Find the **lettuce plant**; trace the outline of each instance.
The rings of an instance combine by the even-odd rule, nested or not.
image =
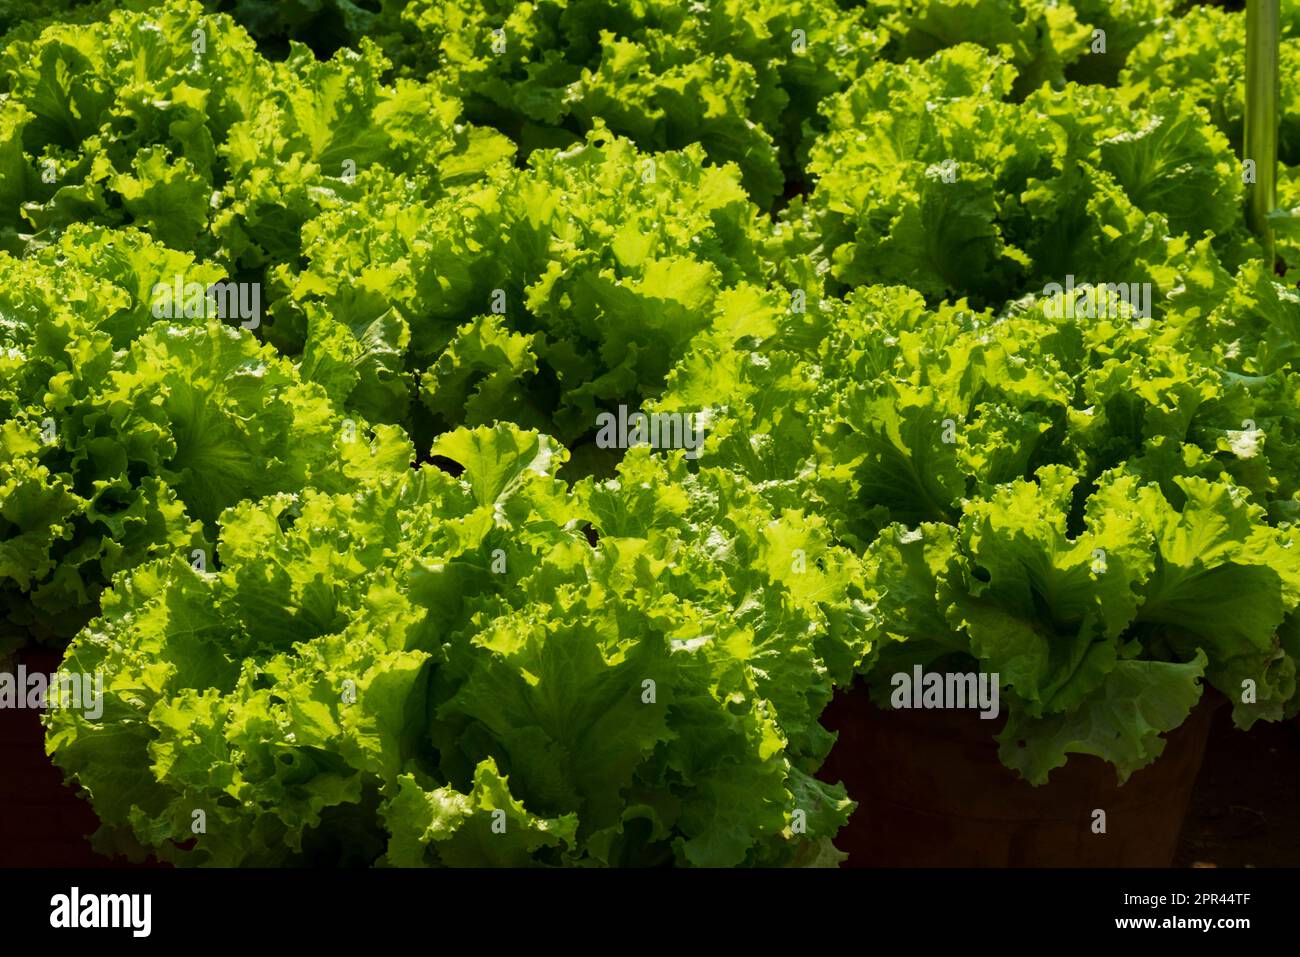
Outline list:
[[[9,87],[0,111],[0,238],[12,252],[46,240],[73,222],[137,225],[171,247],[215,260],[243,276],[298,257],[302,224],[322,208],[351,197],[355,177],[373,167],[416,179],[431,193],[508,157],[514,148],[499,135],[460,123],[458,101],[435,84],[383,83],[388,64],[372,42],[319,63],[305,47],[295,46],[282,62],[263,58],[246,32],[226,16],[210,14],[194,0],[170,0],[141,10],[125,9],[88,24],[54,24],[6,43],[0,62]]]
[[[1222,257],[1232,266],[1245,259],[1253,246],[1242,224],[1240,171],[1225,140],[1190,101],[1175,93],[1144,95],[1098,87],[1041,88],[1022,104],[1009,101],[1016,74],[1014,68],[968,43],[944,50],[925,61],[878,64],[825,106],[831,126],[812,151],[808,168],[818,181],[807,203],[789,210],[795,241],[818,242],[831,261],[833,277],[846,287],[875,282],[907,284],[933,301],[963,297],[993,308],[1072,274],[1091,281],[1152,283],[1160,301],[1174,289],[1187,244],[1211,234]]]
[[[339,489],[387,461],[388,430],[371,446],[365,422],[346,417],[332,405],[320,387],[303,381],[296,368],[241,328],[202,318],[156,319],[153,310],[152,287],[181,274],[205,283],[219,280],[221,274],[131,232],[75,226],[55,245],[24,261],[4,257],[8,281],[0,292],[0,366],[5,372],[0,399],[5,421],[0,428],[0,582],[7,644],[27,633],[52,640],[68,638],[87,621],[113,574],[157,555],[209,553],[221,510],[248,497],[303,488]]]
[[[1143,94],[1163,89],[1179,89],[1192,95],[1237,150],[1242,146],[1245,92],[1245,13],[1208,5],[1196,5],[1180,17],[1168,18],[1137,43],[1119,82]],[[1300,92],[1284,82],[1280,90],[1279,154],[1285,163],[1300,163]],[[1300,23],[1294,5],[1283,4],[1283,36],[1280,46],[1280,72],[1283,77],[1293,76],[1300,67]]]
[[[768,267],[759,254],[765,227],[729,167],[709,167],[697,146],[677,153],[643,154],[627,141],[596,129],[584,143],[569,150],[534,152],[526,169],[498,168],[481,183],[431,198],[397,180],[371,184],[361,201],[324,213],[303,229],[306,267],[296,274],[283,267],[275,279],[290,290],[278,307],[274,336],[300,329],[304,369],[343,403],[377,419],[404,422],[419,433],[506,420],[547,430],[568,442],[593,434],[598,411],[654,393],[696,332],[729,321],[736,289],[762,283]]]
[[[892,526],[867,549],[873,580],[881,587],[880,623],[887,636],[871,669],[882,699],[888,698],[888,675],[945,660],[977,660],[979,670],[1000,675],[1008,719],[999,736],[1001,759],[1036,785],[1072,753],[1094,754],[1115,765],[1121,781],[1156,758],[1165,746],[1159,735],[1178,726],[1201,695],[1200,676],[1234,697],[1234,718],[1245,728],[1261,717],[1278,720],[1296,696],[1295,643],[1280,636],[1300,599],[1294,532],[1272,529],[1238,486],[1195,478],[1177,478],[1178,500],[1133,476],[1106,474],[1086,501],[1080,530],[1069,528],[1077,477],[1063,466],[1044,466],[1032,480],[1004,484],[985,500],[967,501],[956,525]],[[1250,682],[1258,694],[1242,700],[1243,682]]]
[[[218,569],[201,572],[174,558],[148,563],[120,579],[98,618],[69,647],[65,668],[106,675],[105,707],[99,720],[67,708],[51,715],[49,746],[56,762],[88,791],[102,822],[101,845],[122,851],[142,845],[179,864],[374,863],[392,865],[690,864],[707,866],[835,861],[831,839],[852,806],[841,790],[812,778],[831,740],[816,717],[862,651],[861,565],[830,542],[823,523],[793,511],[773,516],[742,479],[725,472],[688,475],[681,464],[634,454],[615,481],[567,487],[552,476],[567,454],[545,436],[502,426],[446,433],[435,451],[465,469],[458,479],[431,467],[399,470],[343,495],[309,492],[245,502],[223,515]],[[601,534],[594,549],[580,529],[589,521]]]

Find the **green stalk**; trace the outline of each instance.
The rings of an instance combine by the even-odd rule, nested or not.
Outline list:
[[[1267,261],[1271,266],[1275,259],[1274,239],[1268,216],[1276,207],[1276,190],[1278,138],[1279,45],[1280,35],[1280,0],[1247,0],[1246,96],[1244,155],[1255,163],[1255,180],[1249,197],[1248,222],[1264,246]]]

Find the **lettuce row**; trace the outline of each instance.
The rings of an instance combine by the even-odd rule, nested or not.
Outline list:
[[[466,107],[473,118],[509,132],[525,150],[565,144],[600,122],[647,150],[679,149],[699,143],[713,163],[738,165],[747,191],[765,208],[784,193],[786,178],[797,177],[819,100],[840,88],[876,56],[886,36],[858,11],[842,10],[831,0],[753,3],[730,0],[694,8],[660,0],[645,3],[548,0],[533,4],[460,0],[412,0],[400,12],[404,36],[392,55],[402,71],[446,77],[454,88],[466,91]]]
[[[970,41],[1004,58],[1017,70],[1016,94],[1019,98],[1045,83],[1059,87],[1066,78],[1113,82],[1133,45],[1169,12],[1169,0],[1048,4],[1039,0],[972,0],[918,3],[877,0],[860,4],[837,4],[831,0],[743,3],[732,0],[689,10],[676,3],[555,0],[529,4],[456,0],[386,0],[370,5],[339,0],[204,0],[209,23],[227,15],[248,32],[268,59],[301,61],[300,42],[312,42],[315,55],[326,60],[343,48],[361,49],[373,41],[392,64],[385,74],[432,82],[461,98],[471,119],[510,135],[523,151],[568,146],[600,122],[651,152],[700,145],[714,164],[735,163],[752,198],[764,209],[806,184],[804,169],[810,144],[823,128],[817,106],[879,60],[923,59],[940,50]],[[63,2],[15,10],[0,19],[0,35],[16,24],[8,40],[31,41],[45,26],[104,23],[118,8],[147,14],[155,4],[142,0],[120,4]],[[1094,50],[1098,28],[1106,33],[1105,50]]]
[[[700,463],[749,474],[773,509],[798,504],[827,518],[836,539],[865,554],[875,607],[864,673],[876,689],[887,688],[889,674],[939,662],[1000,673],[1010,718],[1002,738],[1004,760],[1037,783],[1075,752],[1099,754],[1126,777],[1159,755],[1160,733],[1176,727],[1199,697],[1201,676],[1231,699],[1239,726],[1300,711],[1295,678],[1296,577],[1300,569],[1294,542],[1296,378],[1289,365],[1293,296],[1251,264],[1230,280],[1202,241],[1200,269],[1187,272],[1164,323],[1052,316],[1024,302],[998,316],[960,302],[930,310],[916,290],[864,286],[844,300],[814,299],[803,312],[771,303],[771,337],[752,350],[708,343],[674,370],[658,409],[706,408],[712,424]],[[1162,675],[1171,682],[1168,704],[1142,717],[1125,697],[1140,687],[1157,696]]]
[[[462,122],[460,105],[440,79],[387,81],[388,63],[371,42],[319,62],[298,45],[281,62],[264,59],[239,25],[188,0],[171,0],[154,10],[116,12],[103,24],[55,26],[11,42],[0,59],[13,89],[0,108],[0,241],[16,253],[37,250],[77,223],[136,228],[238,281],[261,283],[266,315],[256,334],[290,357],[340,405],[376,421],[402,424],[425,450],[440,430],[501,419],[547,430],[575,446],[593,431],[597,412],[652,396],[688,341],[722,310],[720,294],[745,283],[763,284],[770,269],[761,252],[768,226],[743,189],[735,166],[712,166],[700,145],[673,152],[643,152],[596,121],[585,140],[566,150],[536,151],[522,170],[508,163],[516,147],[499,133]],[[194,52],[194,30],[206,31],[203,53]]]
[[[1072,753],[1099,754],[1124,778],[1151,761],[1200,695],[1202,678],[1230,697],[1238,726],[1296,714],[1295,455],[1294,291],[1272,280],[1240,223],[1241,174],[1227,142],[1187,95],[1074,86],[1016,97],[1014,68],[982,49],[958,44],[923,60],[877,64],[826,105],[828,131],[814,146],[810,167],[820,178],[806,202],[794,202],[770,239],[786,289],[767,292],[742,341],[703,334],[670,375],[659,409],[706,409],[712,425],[701,463],[747,473],[775,509],[797,502],[825,516],[839,540],[866,556],[876,608],[864,673],[877,692],[913,664],[999,672],[1007,689],[1003,761],[1037,784]],[[1048,283],[1065,284],[1067,270],[1082,283],[1150,283],[1149,310],[1104,299],[1104,310],[1054,311]]]

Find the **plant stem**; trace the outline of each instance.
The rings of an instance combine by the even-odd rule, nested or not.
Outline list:
[[[1255,163],[1254,180],[1249,200],[1248,221],[1264,247],[1267,262],[1272,266],[1275,258],[1273,233],[1267,217],[1276,207],[1279,64],[1280,0],[1247,0],[1246,100],[1244,143],[1244,156]]]

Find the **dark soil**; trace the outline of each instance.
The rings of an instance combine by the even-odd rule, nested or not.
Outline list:
[[[1273,724],[1261,723],[1245,734],[1234,729],[1227,709],[1221,710],[1217,716],[1187,815],[1175,861],[1177,866],[1267,867],[1300,865],[1300,725],[1293,721]]]
[[[39,710],[0,708],[0,867],[97,867],[130,866],[124,859],[113,860],[93,852],[89,837],[100,825],[88,802],[76,796],[74,789],[64,785],[61,773],[44,753],[44,736]],[[28,668],[48,673],[58,668],[60,657],[55,654],[27,652],[21,656]]]
[[[61,774],[51,763],[43,750],[43,734],[38,711],[22,709],[0,709],[0,866],[19,867],[92,867],[110,863],[92,852],[88,837],[99,825],[88,803],[77,798],[72,789],[64,787]]]

